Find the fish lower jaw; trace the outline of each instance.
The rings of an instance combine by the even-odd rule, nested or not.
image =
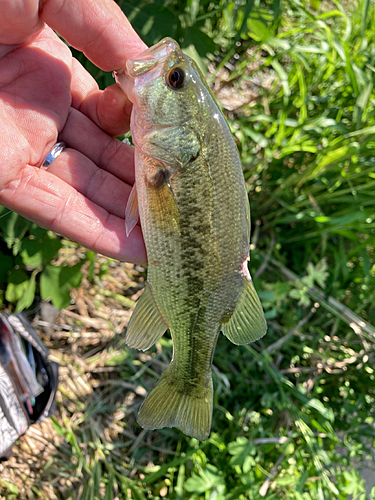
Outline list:
[[[132,103],[134,104],[135,99],[134,92],[134,79],[127,75],[126,71],[124,69],[117,71],[113,71],[113,75],[117,83]]]

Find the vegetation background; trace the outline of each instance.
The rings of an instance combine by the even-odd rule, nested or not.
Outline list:
[[[198,61],[223,106],[242,157],[245,178],[251,202],[253,224],[250,268],[270,326],[266,338],[254,344],[236,348],[221,336],[215,354],[213,372],[215,391],[213,424],[210,439],[201,443],[172,428],[148,433],[135,424],[138,407],[171,358],[172,344],[168,335],[146,354],[126,349],[123,332],[146,277],[146,269],[97,256],[0,208],[0,302],[8,311],[27,309],[62,370],[56,417],[32,428],[18,442],[13,459],[1,466],[0,493],[1,498],[96,499],[270,499],[306,500],[343,499],[375,499],[375,492],[366,491],[358,470],[371,454],[374,442],[375,390],[374,357],[375,325],[375,95],[373,87],[375,67],[375,19],[373,1],[242,0],[213,2],[209,0],[131,0],[118,2],[144,41],[150,45],[165,36],[172,36]],[[114,80],[96,68],[80,54],[75,54],[103,88]],[[48,298],[61,312],[46,303]]]

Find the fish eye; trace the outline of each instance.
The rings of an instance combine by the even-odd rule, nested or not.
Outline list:
[[[186,82],[187,76],[185,72],[182,68],[178,67],[175,67],[171,69],[167,75],[166,80],[169,87],[173,89],[179,89],[184,86]]]

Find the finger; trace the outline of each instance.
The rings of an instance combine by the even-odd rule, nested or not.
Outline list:
[[[0,43],[5,44],[18,44],[26,41],[35,33],[43,27],[43,22],[39,16],[39,0],[2,0],[1,5],[0,28]]]
[[[133,57],[143,51],[146,47],[122,12],[119,6],[112,0],[46,0],[42,5],[40,13],[41,18],[64,38],[74,47],[83,52],[96,65],[107,72],[124,67],[126,59]]]
[[[56,158],[48,168],[48,172],[58,177],[63,181],[71,186],[77,191],[97,205],[103,208],[109,213],[124,219],[126,203],[132,187],[110,173],[98,167],[90,160],[81,153],[72,149],[67,148]]]
[[[120,88],[117,84],[113,84],[105,89],[98,99],[96,110],[98,120],[102,129],[112,136],[121,135],[129,131],[130,127],[130,119],[132,108],[132,104],[128,97]]]
[[[5,206],[15,211],[43,227],[61,234],[96,252],[102,253],[111,257],[129,262],[140,263],[146,262],[146,254],[140,228],[137,226],[127,238],[123,219],[114,215],[76,191],[74,188],[50,172],[27,165],[14,173],[12,180],[3,185],[0,191],[0,202]],[[28,199],[27,208],[24,199]]]
[[[130,124],[130,117],[132,106],[131,102],[117,84],[112,85],[101,91],[93,78],[76,59],[73,59],[72,66],[72,79],[71,84],[72,102],[72,106],[79,110],[87,116],[109,135],[114,136],[122,135],[129,130]]]
[[[70,147],[80,152],[87,157],[100,168],[109,172],[130,185],[134,185],[134,148],[116,139],[111,137],[101,130],[87,117],[72,107],[67,121],[63,129],[59,135],[59,139],[63,141]]]

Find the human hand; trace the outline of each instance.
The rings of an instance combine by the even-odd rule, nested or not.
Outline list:
[[[39,5],[38,0],[2,0],[2,11],[6,13],[0,20],[0,116],[0,203],[44,227],[66,236],[95,251],[130,262],[144,263],[147,259],[140,227],[136,227],[126,238],[124,218],[126,204],[134,179],[134,149],[112,137],[128,131],[131,104],[116,84],[100,91],[95,81],[72,55],[68,47],[51,29],[55,30],[74,47],[83,51],[91,61],[106,72],[124,67],[126,59],[143,51],[145,47],[113,0],[46,0]],[[43,161],[58,139],[68,145],[46,170],[42,166]]]

